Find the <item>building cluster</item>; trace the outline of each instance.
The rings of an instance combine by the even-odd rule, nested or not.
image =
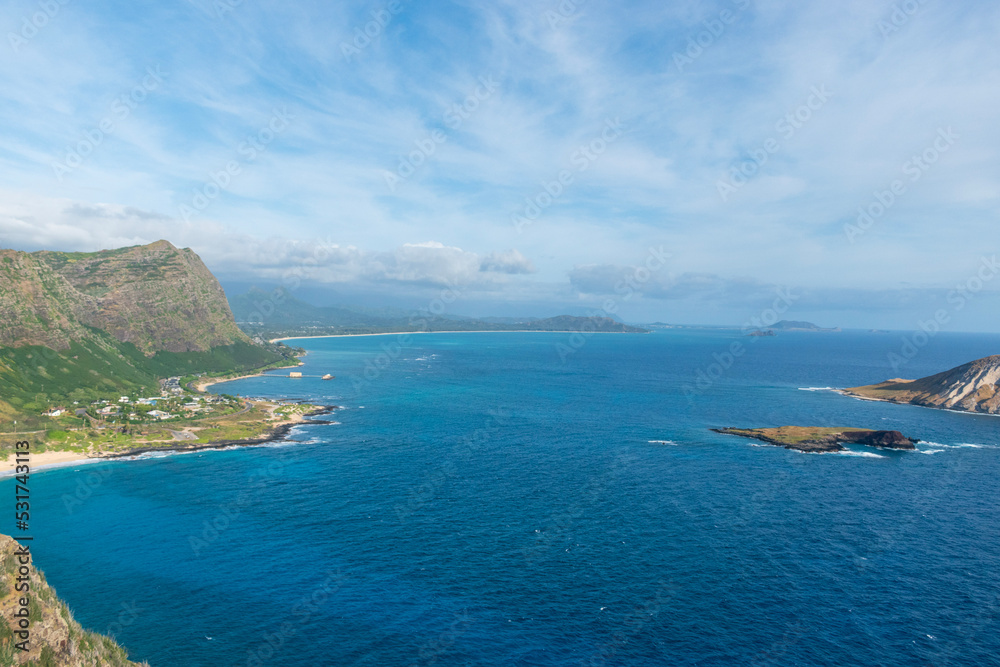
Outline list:
[[[179,377],[173,377],[161,381],[161,395],[154,397],[139,397],[121,396],[115,399],[96,400],[88,407],[79,407],[69,408],[60,406],[51,408],[42,415],[50,417],[60,417],[72,413],[79,418],[91,417],[103,421],[156,422],[184,417],[189,418],[202,414],[238,407],[241,403],[238,400],[215,395],[195,395],[185,392],[181,386]],[[78,406],[80,401],[75,401],[73,406]]]

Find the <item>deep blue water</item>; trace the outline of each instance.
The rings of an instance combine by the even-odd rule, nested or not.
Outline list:
[[[134,656],[156,667],[248,665],[981,665],[1000,664],[996,619],[1000,594],[1000,520],[997,509],[1000,464],[1000,419],[857,400],[808,388],[866,384],[894,376],[919,377],[1000,351],[1000,336],[940,334],[899,372],[888,367],[887,354],[900,348],[902,334],[784,334],[772,339],[744,339],[735,332],[670,331],[644,335],[594,335],[577,350],[566,334],[435,334],[414,337],[401,348],[395,336],[307,340],[306,374],[335,373],[337,380],[257,378],[216,386],[215,391],[339,403],[338,424],[298,429],[299,444],[200,453],[47,471],[32,478],[36,562],[87,628],[115,634]],[[807,455],[708,432],[710,426],[842,425],[894,429],[925,440],[918,453],[857,451],[856,455]],[[735,342],[746,348],[726,371],[710,366]],[[696,387],[699,371],[717,378]]]

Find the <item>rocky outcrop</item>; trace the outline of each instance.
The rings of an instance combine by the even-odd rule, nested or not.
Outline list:
[[[148,356],[160,351],[179,353],[208,351],[214,347],[251,342],[236,325],[221,285],[191,249],[178,249],[165,240],[152,244],[92,253],[41,252],[29,253],[0,249],[0,348],[42,345],[58,350],[66,350],[72,341],[91,339],[89,328],[99,329],[121,342],[133,344]]]
[[[86,631],[73,617],[67,606],[47,583],[43,574],[35,569],[28,556],[22,554],[22,547],[9,536],[0,535],[0,633],[0,665],[57,665],[61,667],[139,667],[138,663],[128,660],[127,651],[109,637]],[[27,567],[29,591],[18,591],[15,586],[25,584],[22,567]],[[27,651],[19,650],[16,645],[24,641],[24,636],[19,632],[28,632]],[[22,608],[27,610],[27,631],[20,628]],[[22,600],[28,603],[26,607],[21,605]]]
[[[1000,414],[1000,355],[994,355],[971,362],[942,373],[916,380],[892,379],[878,384],[844,389],[843,393],[860,398],[912,404],[928,407],[994,414]]]
[[[811,453],[825,453],[845,451],[844,444],[854,444],[889,449],[914,450],[917,439],[906,438],[900,431],[880,431],[868,429],[857,429],[833,427],[813,427],[785,426],[776,428],[767,428],[745,429],[731,427],[711,430],[718,433],[736,435],[742,437],[754,439],[788,449]]]

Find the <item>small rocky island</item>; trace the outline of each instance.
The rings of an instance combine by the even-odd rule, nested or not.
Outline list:
[[[917,439],[906,438],[900,431],[883,431],[855,428],[784,426],[776,428],[732,428],[710,429],[717,433],[728,434],[757,440],[788,449],[811,453],[825,453],[845,451],[845,444],[854,444],[889,449],[914,450]]]

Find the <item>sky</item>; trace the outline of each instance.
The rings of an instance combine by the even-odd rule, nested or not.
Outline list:
[[[986,0],[950,4],[940,0],[805,2],[758,0],[600,2],[596,0],[292,2],[197,0],[148,3],[64,0],[3,1],[0,22],[0,248],[91,251],[163,240],[195,250],[229,290],[280,285],[310,301],[424,309],[438,303],[455,315],[609,314],[627,321],[742,325],[779,316],[832,327],[1000,332],[1000,275],[997,219],[1000,212],[1000,49],[1000,4]]]

